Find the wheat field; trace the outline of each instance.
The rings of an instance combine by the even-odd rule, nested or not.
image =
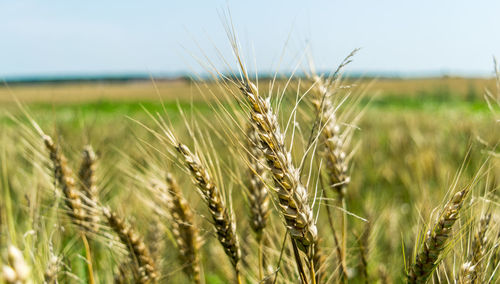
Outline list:
[[[235,45],[236,60],[232,77],[214,71],[210,81],[191,81],[25,85],[4,86],[0,90],[0,190],[0,237],[2,281],[6,283],[480,283],[496,283],[500,278],[500,216],[498,186],[500,171],[497,145],[500,140],[498,98],[495,79],[434,78],[428,79],[354,79],[341,76],[352,55],[340,64],[338,72],[326,74],[307,73],[303,76],[258,80],[247,73]]]

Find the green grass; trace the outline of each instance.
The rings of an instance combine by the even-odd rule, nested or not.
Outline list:
[[[122,101],[101,100],[97,101],[78,103],[60,103],[56,104],[44,103],[31,103],[27,105],[29,109],[35,113],[52,113],[55,118],[66,117],[70,114],[81,116],[94,115],[99,115],[103,118],[122,116],[131,116],[144,113],[146,111],[153,113],[160,112],[166,112],[170,114],[174,114],[178,112],[179,108],[186,109],[194,108],[198,111],[204,113],[212,111],[211,106],[204,102],[197,101],[192,103],[172,101],[167,101],[162,103],[150,101]],[[486,113],[490,112],[488,106],[484,100],[476,99],[471,101],[465,100],[453,94],[441,94],[431,93],[418,96],[409,96],[406,94],[387,94],[376,96],[372,98],[364,98],[362,105],[370,105],[370,109],[395,110],[408,110],[430,112],[437,112],[445,110],[453,110],[471,112]],[[12,112],[16,112],[17,107],[11,105],[6,109]]]

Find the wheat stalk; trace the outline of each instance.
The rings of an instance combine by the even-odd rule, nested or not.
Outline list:
[[[319,131],[317,151],[319,156],[324,162],[324,167],[328,180],[328,188],[334,191],[338,197],[338,202],[343,209],[343,212],[347,212],[345,197],[347,186],[350,181],[350,177],[348,174],[348,166],[344,149],[345,142],[340,133],[340,126],[337,121],[336,108],[332,101],[333,92],[331,88],[332,83],[328,84],[320,77],[314,75],[313,78],[315,85],[315,95],[311,101],[317,114],[317,123],[319,123]],[[340,220],[341,222],[342,242],[339,248],[340,252],[339,260],[340,264],[340,276],[345,282],[347,277],[346,264],[346,242],[347,218],[345,213],[342,213]],[[340,65],[338,71],[343,66],[350,56]],[[329,206],[327,200],[325,206]],[[328,196],[326,191],[324,195]]]
[[[363,231],[358,241],[359,245],[360,267],[361,272],[362,272],[364,283],[370,283],[370,278],[368,272],[368,260],[369,244],[369,240],[371,228],[371,226],[369,222],[367,222]]]
[[[294,250],[295,259],[302,282],[307,283],[298,249],[302,250],[307,255],[311,281],[315,284],[314,253],[311,249],[317,238],[317,228],[313,216],[313,212],[308,202],[308,194],[307,190],[300,180],[300,172],[292,163],[291,153],[285,148],[284,139],[284,135],[281,131],[276,116],[271,107],[269,98],[266,100],[259,95],[257,87],[249,80],[242,64],[240,66],[244,75],[244,81],[240,82],[240,89],[245,96],[250,106],[250,114],[251,122],[257,131],[260,144],[274,181],[274,191],[279,202],[279,209],[284,219],[285,225],[290,233]]]
[[[313,248],[313,259],[314,269],[316,276],[316,283],[323,283],[327,276],[324,265],[325,265],[325,258],[326,258],[321,247],[322,239],[318,237],[315,242]]]

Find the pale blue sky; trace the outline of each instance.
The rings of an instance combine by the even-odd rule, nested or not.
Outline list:
[[[32,75],[59,75],[75,74],[187,72],[203,70],[192,57],[201,55],[200,46],[211,59],[217,58],[215,46],[231,60],[229,45],[221,18],[221,12],[229,8],[242,45],[250,53],[248,60],[256,59],[260,71],[274,71],[286,40],[290,36],[281,70],[290,70],[305,47],[309,46],[317,66],[322,69],[333,69],[348,52],[357,47],[362,48],[349,70],[360,72],[398,72],[413,73],[490,74],[492,69],[492,55],[500,56],[500,1],[489,0],[464,1],[440,0],[403,1],[399,0],[289,1],[123,1],[13,1],[5,0],[0,2],[0,77]]]

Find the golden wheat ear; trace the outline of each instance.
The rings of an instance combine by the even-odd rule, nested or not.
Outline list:
[[[175,148],[181,156],[185,166],[190,173],[193,181],[198,188],[208,207],[217,235],[219,241],[224,249],[226,254],[229,258],[235,270],[239,282],[240,280],[240,270],[239,263],[241,259],[241,254],[239,242],[236,232],[236,224],[232,215],[224,203],[221,193],[215,184],[204,165],[200,161],[197,155],[193,154],[186,145],[179,143]]]
[[[102,208],[103,215],[106,219],[109,226],[118,236],[121,242],[127,247],[132,264],[134,277],[137,283],[155,283],[158,277],[158,274],[155,265],[154,260],[151,258],[149,250],[137,232],[128,224],[114,212],[113,212],[108,208]]]
[[[118,271],[115,272],[113,278],[113,283],[116,284],[129,284],[132,282],[130,281],[132,277],[129,275],[131,274],[128,268],[130,265],[130,260],[127,259],[119,264],[118,267]]]
[[[20,284],[29,283],[31,270],[26,262],[22,253],[18,248],[13,245],[9,245],[7,252],[7,264],[3,265],[2,270],[2,278],[6,283],[13,284]]]
[[[489,213],[482,216],[479,222],[479,225],[474,235],[471,246],[471,252],[466,262],[462,265],[458,282],[461,283],[476,283],[479,281],[479,277],[482,272],[482,264],[483,258],[485,254],[488,241],[487,234],[491,218],[491,214]]]
[[[171,218],[171,231],[175,239],[179,253],[180,262],[183,263],[183,269],[186,275],[196,283],[201,283],[200,262],[200,254],[199,250],[201,242],[201,238],[195,224],[192,211],[187,201],[183,196],[181,191],[171,172],[166,174],[166,191],[170,198],[167,203]]]
[[[429,278],[439,263],[440,257],[452,234],[452,228],[454,224],[459,217],[459,213],[470,188],[468,187],[456,193],[455,193],[445,206],[443,211],[433,228],[430,229],[426,234],[420,251],[417,255],[415,261],[410,268],[408,275],[408,283],[426,283]]]
[[[233,213],[226,203],[224,192],[219,189],[219,186],[209,173],[209,167],[201,161],[199,154],[190,150],[187,146],[179,141],[162,117],[157,119],[153,117],[158,126],[161,128],[162,134],[159,133],[146,127],[157,138],[166,145],[171,147],[176,151],[169,151],[169,155],[178,160],[180,165],[191,177],[191,179],[208,208],[217,237],[218,241],[222,246],[234,269],[237,282],[241,284],[241,273],[240,269],[241,253],[240,245],[236,231],[236,224]],[[186,125],[191,135],[195,136],[187,124]]]
[[[329,189],[334,191],[339,195],[339,199],[343,199],[345,195],[347,186],[350,181],[350,177],[348,173],[348,167],[346,159],[345,146],[345,141],[340,134],[340,126],[337,121],[337,108],[332,101],[332,97],[335,91],[328,87],[323,78],[314,75],[315,85],[312,102],[315,110],[318,115],[319,140],[318,141],[318,152],[325,162],[324,168],[329,180]]]
[[[347,188],[351,180],[349,169],[350,156],[354,154],[351,143],[354,132],[354,126],[362,116],[363,112],[357,108],[365,92],[353,92],[350,86],[344,86],[341,74],[343,70],[352,60],[359,49],[355,49],[346,57],[332,74],[325,78],[323,74],[319,76],[315,73],[312,62],[310,63],[311,73],[308,78],[313,82],[310,91],[310,100],[315,117],[311,132],[310,143],[316,142],[316,157],[323,162],[321,172],[327,177],[327,184],[323,194],[331,229],[334,236],[336,249],[338,256],[340,277],[345,281],[347,277],[347,220],[347,204],[346,200]],[[332,214],[329,205],[329,192],[335,193],[338,206],[342,208],[341,214]],[[337,239],[333,219],[339,220],[341,238]]]
[[[279,208],[292,238],[299,242],[299,246],[304,252],[309,253],[309,247],[315,242],[317,235],[317,229],[314,221],[312,209],[308,203],[309,196],[307,190],[300,180],[299,171],[292,163],[291,153],[286,150],[284,143],[284,136],[279,127],[277,118],[270,105],[269,100],[265,100],[260,96],[256,87],[250,81],[242,82],[241,90],[247,99],[251,107],[250,114],[251,118],[251,122],[257,131],[258,135],[258,139],[262,146],[265,158],[270,170],[274,183],[275,193],[280,205]]]
[[[85,212],[86,214],[85,218],[89,227],[93,232],[97,232],[99,228],[99,215],[95,213],[92,209],[97,207],[98,201],[98,192],[96,182],[96,176],[95,176],[97,164],[97,157],[91,145],[86,145],[82,152],[82,159],[79,171],[80,187],[80,191],[86,196],[83,200]]]
[[[279,204],[278,209],[283,217],[284,223],[292,239],[293,250],[298,270],[301,278],[303,282],[307,282],[299,250],[306,254],[310,274],[309,278],[313,281],[316,279],[314,266],[314,244],[317,240],[318,233],[311,206],[309,204],[309,196],[307,188],[303,185],[300,179],[300,170],[293,165],[291,153],[285,148],[284,134],[280,129],[278,122],[277,116],[271,107],[269,98],[266,100],[259,95],[257,87],[247,78],[245,70],[241,71],[246,75],[240,83],[240,90],[245,97],[250,108],[250,122],[257,131],[258,141],[261,144],[263,153],[271,174],[274,184],[273,190],[276,198]]]
[[[249,124],[247,128],[246,137],[246,145],[248,162],[248,177],[246,194],[250,210],[250,226],[253,231],[254,232],[258,247],[258,262],[259,279],[264,279],[264,266],[267,261],[263,251],[264,241],[264,230],[267,224],[269,214],[270,214],[269,206],[270,200],[266,183],[268,179],[268,172],[265,166],[266,162],[258,136],[257,132],[254,126]]]
[[[269,197],[267,188],[265,182],[267,179],[268,173],[265,167],[265,163],[264,154],[261,148],[256,129],[251,125],[247,129],[248,146],[247,144],[248,152],[249,166],[248,197],[250,208],[250,225],[256,236],[257,242],[260,243],[262,239],[269,213]]]
[[[65,202],[70,211],[68,214],[75,225],[86,228],[88,224],[87,221],[86,214],[81,196],[76,188],[73,173],[67,162],[66,158],[60,151],[58,145],[54,142],[50,136],[44,134],[42,137],[47,150],[48,150],[50,159],[53,165],[54,177],[57,183],[61,189],[65,197]]]
[[[240,71],[240,80],[233,82],[238,86],[246,102],[251,124],[257,131],[258,140],[260,144],[274,184],[273,192],[278,204],[278,209],[284,221],[285,226],[292,239],[292,243],[295,259],[300,276],[303,282],[307,282],[299,250],[306,254],[310,270],[310,278],[312,282],[315,278],[313,245],[317,240],[318,232],[314,218],[313,211],[309,203],[309,194],[307,189],[300,180],[300,170],[293,165],[291,153],[285,146],[285,134],[281,131],[278,121],[277,112],[271,108],[270,98],[264,99],[259,93],[258,89],[250,80],[241,55],[235,33],[228,28],[228,34]]]

